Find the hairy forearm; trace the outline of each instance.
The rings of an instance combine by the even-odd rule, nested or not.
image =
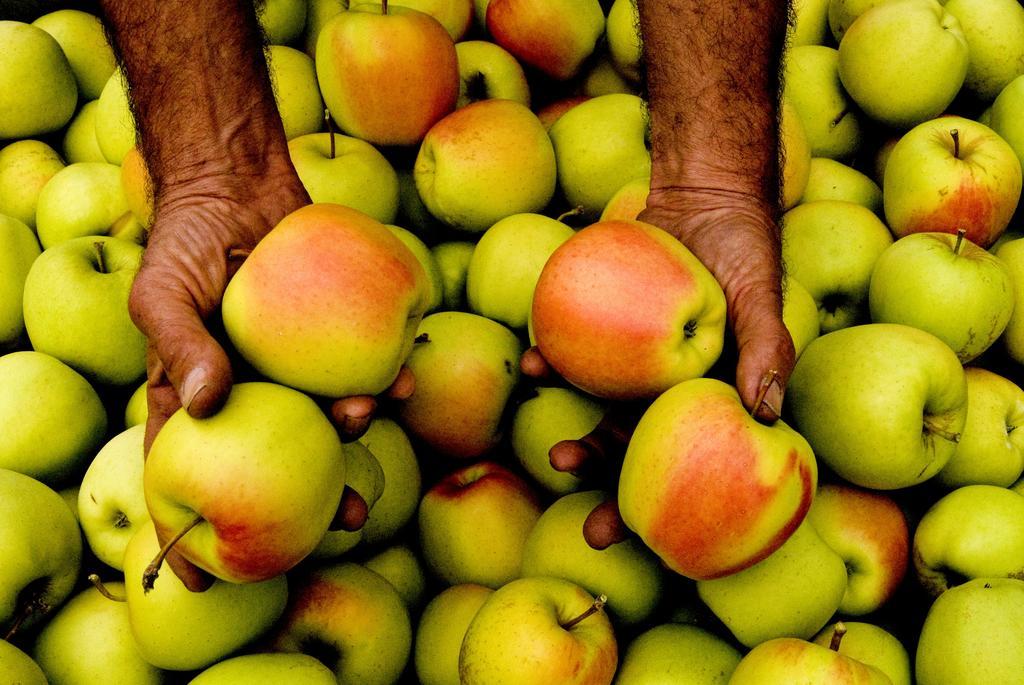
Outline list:
[[[274,102],[259,28],[252,0],[189,1],[185,0],[102,0],[103,13],[130,87],[130,97],[137,124],[140,148],[149,168],[157,197],[198,184],[208,188],[243,184],[277,170],[288,169],[287,142]]]
[[[780,60],[785,37],[787,9],[785,0],[639,0],[640,21],[646,59],[652,154],[652,190],[698,189],[739,198],[774,216],[779,203],[779,171],[777,129]]]

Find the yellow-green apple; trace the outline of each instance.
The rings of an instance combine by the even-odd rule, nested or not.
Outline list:
[[[126,404],[124,416],[124,423],[126,429],[136,425],[145,423],[148,416],[147,393],[147,383],[143,381],[132,394]]]
[[[990,128],[963,117],[940,117],[917,126],[902,137],[892,150],[886,165],[883,191],[885,215],[891,229],[897,237],[919,232],[938,231],[954,234],[963,228],[969,240],[984,248],[992,244],[1006,228],[1016,208],[1021,192],[1021,166],[1010,146]]]
[[[483,461],[448,474],[425,494],[420,504],[418,516],[419,537],[424,561],[429,570],[448,584],[475,583],[496,589],[519,576],[526,541],[541,513],[537,495],[523,479],[493,461]],[[488,535],[482,531],[496,531]]]
[[[897,591],[905,575],[909,563],[910,539],[907,522],[900,507],[888,496],[842,484],[825,484],[819,488],[808,515],[808,520],[824,542],[844,560],[848,576],[846,590],[838,610],[844,614],[856,616],[868,614],[882,607]]]
[[[660,396],[643,415],[628,445],[619,483],[618,498],[623,520],[673,571],[694,579],[718,578],[751,566],[777,550],[800,524],[810,506],[816,485],[817,469],[809,444],[781,420],[769,427],[753,419],[744,408],[735,389],[717,380],[695,379],[678,384]]]
[[[399,226],[390,225],[386,226],[407,248],[417,258],[427,277],[429,294],[427,298],[426,312],[431,312],[440,309],[443,297],[443,283],[440,269],[430,249],[415,233]]]
[[[539,577],[518,579],[500,588],[485,601],[470,624],[462,645],[459,661],[459,673],[462,685],[537,685],[555,683],[563,685],[610,685],[617,665],[617,644],[611,623],[592,596],[577,585],[561,579]]]
[[[796,638],[784,637],[762,643],[749,652],[739,663],[729,681],[729,685],[793,685],[797,683],[817,683],[833,685],[892,685],[891,680],[879,669],[842,654],[838,651]]]
[[[280,46],[292,43],[300,36],[306,24],[307,4],[304,0],[266,0],[257,4],[257,18],[268,42],[273,46]]]
[[[64,157],[69,164],[80,162],[106,162],[96,137],[95,128],[95,117],[98,106],[98,100],[91,100],[81,106],[66,128],[62,143],[62,149]]]
[[[820,201],[798,205],[784,214],[781,221],[783,262],[788,276],[800,282],[817,303],[822,334],[857,324],[868,318],[868,293],[872,272],[878,258],[893,242],[891,234],[883,222],[867,208],[850,202],[831,200]]]
[[[524,64],[537,69],[556,80],[568,80],[577,74],[584,62],[594,51],[598,40],[605,31],[605,16],[598,0],[490,0],[486,8],[486,27],[495,42],[505,48]]]
[[[901,135],[894,135],[887,138],[879,144],[874,156],[874,163],[872,167],[872,177],[881,188],[884,184],[884,175],[888,160],[893,150],[900,139]]]
[[[923,516],[915,531],[913,541],[913,562],[921,585],[932,595],[938,595],[964,580],[979,578],[1021,577],[1024,573],[1024,497],[1008,489],[990,485],[970,485],[956,489],[935,503]]]
[[[81,538],[74,515],[59,494],[37,480],[17,472],[0,468],[0,540],[6,561],[0,569],[0,631],[7,637],[13,631],[30,629],[61,605],[74,588],[81,561]],[[16,425],[5,421],[4,426]]]
[[[788,51],[784,68],[784,99],[792,103],[803,125],[813,156],[840,159],[850,157],[859,148],[862,135],[859,117],[840,81],[838,70],[839,58],[838,51],[830,46],[795,46]]]
[[[413,448],[402,428],[390,418],[376,417],[359,440],[376,458],[384,473],[384,490],[370,512],[367,520],[362,529],[363,538],[367,543],[374,544],[390,540],[415,514],[421,493],[421,474]]]
[[[1024,75],[1020,75],[1010,82],[1000,93],[991,106],[990,127],[1012,147],[1021,164],[1024,165],[1024,126],[1021,121],[1021,113],[1024,109]]]
[[[133,281],[142,261],[143,247],[119,238],[85,236],[65,241],[46,250],[34,262],[25,282],[24,297],[25,327],[35,350],[52,355],[96,382],[113,385],[125,385],[137,383],[145,373],[146,339],[131,320],[128,310],[128,300]]]
[[[839,653],[876,668],[888,676],[893,685],[912,685],[911,663],[907,650],[897,638],[882,628],[869,623],[846,621],[825,627],[812,641],[823,647],[829,647],[838,629],[841,633],[841,642],[838,649]]]
[[[144,227],[148,228],[152,222],[154,199],[152,182],[148,169],[139,149],[135,147],[126,154],[121,167],[121,183],[127,205],[136,218]]]
[[[50,34],[38,27],[17,21],[0,21],[0,44],[5,46],[0,65],[0,140],[32,137],[60,129],[69,121],[74,113],[78,97],[78,90],[72,68],[60,45]]]
[[[556,100],[546,105],[536,112],[538,117],[544,126],[546,130],[550,131],[551,126],[564,114],[579,104],[591,99],[589,96],[581,95],[575,95]]]
[[[473,5],[472,0],[392,0],[389,6],[403,6],[423,12],[435,18],[446,30],[454,41],[460,41],[472,25],[473,17]]]
[[[830,0],[828,8],[828,21],[829,27],[836,44],[840,44],[846,31],[858,17],[870,8],[891,0]]]
[[[68,366],[49,355],[34,351],[23,351],[0,356],[0,425],[5,426],[0,436],[0,468],[11,469],[28,475],[53,486],[60,487],[82,472],[88,461],[102,444],[107,428],[107,416],[103,403],[88,381]]]
[[[289,155],[299,177],[313,202],[344,205],[360,211],[383,223],[393,222],[398,212],[399,196],[398,176],[388,160],[372,145],[357,138],[333,133],[314,133],[291,139],[288,144]]]
[[[620,73],[607,55],[602,54],[593,62],[582,78],[581,90],[584,95],[594,97],[616,93],[638,95],[638,87]]]
[[[865,11],[850,25],[839,45],[838,71],[843,86],[855,103],[873,119],[891,127],[906,129],[938,116],[950,105],[962,86],[968,69],[968,45],[956,17],[945,10],[937,0],[901,0],[880,4]]]
[[[555,153],[551,141],[537,117],[525,105],[508,100],[483,100],[457,110],[434,125],[424,139],[415,161],[414,176],[417,189],[425,205],[433,216],[456,229],[477,233],[484,231],[500,219],[514,214],[541,211],[553,197],[556,181]]]
[[[659,685],[666,682],[675,685],[726,685],[742,656],[733,646],[704,629],[693,625],[662,624],[645,631],[632,641],[625,652],[616,674],[615,685]]]
[[[136,145],[136,131],[133,113],[130,108],[127,90],[128,86],[120,70],[115,70],[108,80],[99,96],[95,120],[97,142],[107,162],[117,165],[121,164],[126,153]]]
[[[794,278],[787,274],[783,280],[783,321],[787,328],[793,341],[795,354],[797,358],[811,341],[819,336],[821,325],[817,304],[808,291]]]
[[[659,559],[638,540],[631,538],[601,550],[593,549],[583,537],[584,524],[592,510],[607,500],[607,495],[599,490],[569,494],[557,500],[546,509],[531,531],[523,551],[521,577],[547,576],[567,579],[592,593],[608,595],[607,611],[625,624],[636,625],[648,619],[661,599],[663,580]]]
[[[589,216],[597,216],[626,180],[650,175],[650,154],[647,148],[648,124],[643,103],[638,96],[627,94],[612,94],[588,99],[564,112],[550,127],[549,133],[556,154],[559,185],[570,205],[582,207]]]
[[[653,397],[681,381],[703,375],[718,358],[724,342],[725,298],[718,283],[700,261],[673,236],[651,225],[636,221],[605,221],[584,228],[556,249],[546,264],[536,285],[532,307],[532,328],[539,349],[551,366],[572,384],[596,396],[615,399]]]
[[[1010,270],[999,258],[959,235],[944,233],[913,233],[898,240],[879,256],[872,274],[869,290],[869,305],[873,322],[906,324],[931,333],[949,345],[963,364],[975,359],[991,346],[1005,330],[1015,305]]]
[[[57,172],[45,185],[39,195],[36,214],[36,229],[41,245],[45,249],[64,241],[83,236],[108,235],[116,223],[131,215],[120,181],[120,168],[112,163],[73,163]]]
[[[994,253],[1010,269],[1015,306],[1002,338],[1004,348],[1010,357],[1019,363],[1024,363],[1024,304],[1017,307],[1016,303],[1024,303],[1024,239],[1015,239],[1002,244]]]
[[[342,12],[346,11],[350,4],[349,0],[306,0],[306,25],[304,34],[303,49],[310,57],[316,58],[316,44],[321,30],[329,21]]]
[[[189,681],[188,685],[280,685],[285,682],[291,685],[336,685],[337,681],[333,672],[314,657],[304,654],[267,653],[236,656],[214,664]]]
[[[7,145],[0,150],[0,213],[21,221],[31,228],[35,228],[38,199],[43,188],[54,175],[65,167],[64,162],[53,148],[43,142],[35,140],[20,140]]]
[[[783,98],[780,119],[779,135],[782,160],[782,209],[789,209],[799,203],[804,195],[809,181],[812,161],[810,142],[799,114],[789,98]]]
[[[32,230],[22,222],[9,216],[0,213],[0,350],[15,347],[19,342],[24,332],[23,303],[24,284],[33,263],[40,254],[40,247]]]
[[[414,159],[406,158],[403,162],[406,166],[400,166],[396,168],[399,186],[399,206],[397,219],[403,226],[407,227],[422,238],[434,242],[447,235],[448,229],[430,213],[423,201],[416,186],[413,167]]]
[[[639,82],[641,78],[642,60],[642,48],[639,30],[639,17],[635,0],[615,0],[609,9],[606,24],[606,37],[609,56],[617,71],[632,82]]]
[[[85,685],[89,683],[131,683],[139,685],[159,685],[164,682],[164,673],[143,658],[132,636],[128,608],[125,602],[108,599],[95,588],[89,587],[70,599],[49,621],[36,638],[32,654],[50,682],[71,685]],[[105,590],[112,596],[124,598],[125,592],[124,583],[118,582],[105,584]]]
[[[267,66],[277,106],[287,139],[315,133],[321,130],[323,119],[323,103],[317,83],[314,61],[309,56],[296,49],[282,45],[270,45],[267,52]]]
[[[843,559],[824,542],[809,522],[804,521],[777,550],[753,566],[727,576],[697,582],[698,595],[742,644],[749,648],[771,639],[782,637],[812,638],[839,609],[847,586],[847,573]]]
[[[791,22],[788,28],[787,37],[787,44],[793,47],[804,45],[821,45],[825,43],[828,32],[828,16],[831,0],[794,0],[792,7]]]
[[[6,640],[0,640],[0,678],[19,685],[49,685],[47,678],[35,661],[21,650]]]
[[[647,175],[630,181],[625,184],[609,199],[600,216],[600,221],[613,220],[635,220],[645,208],[650,189],[650,179]]]
[[[336,513],[345,482],[345,464],[340,441],[330,421],[310,398],[295,390],[268,383],[246,383],[235,385],[224,407],[212,417],[197,420],[181,409],[171,416],[154,441],[145,464],[144,483],[146,502],[162,543],[199,521],[174,547],[179,554],[218,577],[233,582],[252,582],[271,578],[293,567],[316,547]]]
[[[392,384],[411,348],[416,329],[427,303],[426,277],[417,259],[386,227],[361,212],[335,204],[315,204],[293,211],[263,238],[228,284],[223,301],[223,318],[228,335],[241,354],[264,376],[309,392],[334,397],[380,393]]]
[[[321,28],[316,47],[316,71],[322,95],[332,117],[345,132],[374,144],[391,145],[412,145],[419,143],[432,125],[454,109],[459,91],[459,73],[454,43],[442,25],[429,15],[404,7],[390,7],[385,3],[358,4],[333,17]]]
[[[265,632],[282,616],[288,597],[288,583],[283,575],[256,583],[237,584],[217,580],[204,592],[190,592],[174,574],[168,573],[147,593],[143,588],[143,578],[147,566],[160,549],[152,522],[140,526],[125,550],[124,564],[125,590],[132,635],[143,658],[158,668],[179,671],[203,668],[227,656]]]
[[[530,103],[530,93],[528,81],[522,67],[512,55],[502,47],[488,41],[478,40],[470,40],[456,43],[456,48],[460,77],[460,90],[456,108],[461,108],[474,102],[486,99],[506,99],[515,101],[528,107]]]
[[[460,685],[458,662],[461,646],[469,625],[482,605],[495,590],[476,584],[463,584],[449,587],[433,598],[423,611],[415,634],[414,661],[416,673],[421,685]]]
[[[115,436],[96,454],[82,479],[77,500],[77,508],[80,525],[91,550],[100,561],[118,570],[123,570],[124,550],[137,528],[150,520],[143,491],[143,451],[144,425],[136,425]]]
[[[432,248],[432,252],[441,274],[443,287],[443,305],[446,310],[462,310],[465,305],[465,287],[469,264],[475,247],[474,243],[466,241],[451,241],[436,245]]]
[[[419,607],[425,590],[426,580],[422,564],[416,555],[409,547],[402,545],[396,545],[380,552],[363,562],[364,566],[384,578],[394,587],[405,604],[412,610]]]
[[[339,685],[389,685],[397,682],[409,658],[412,640],[412,631],[408,610],[394,587],[378,574],[358,564],[344,563],[312,570],[294,582],[286,613],[276,630],[271,642],[275,651],[313,653],[333,671]]]
[[[369,450],[358,442],[342,444],[345,464],[345,488],[354,492],[361,497],[369,515],[384,490],[385,475],[380,464]],[[331,526],[338,529],[326,531],[308,558],[316,560],[336,559],[360,544],[363,539],[362,526],[352,531],[348,525]]]
[[[98,98],[108,79],[115,69],[115,59],[113,51],[107,40],[102,23],[98,17],[90,13],[72,9],[63,9],[43,15],[34,21],[33,25],[47,32],[57,41],[68,61],[75,78],[80,96],[85,100],[92,100]]]
[[[963,88],[983,102],[991,102],[1010,81],[1024,73],[1024,8],[1016,0],[949,0],[945,3],[946,11],[958,19],[969,49],[969,62]]]
[[[874,489],[898,489],[921,483],[935,475],[951,458],[965,422],[967,407],[966,381],[959,360],[946,344],[925,331],[898,324],[870,324],[834,331],[813,341],[800,356],[788,385],[787,398],[796,429],[809,441],[817,457],[851,483]]]
[[[473,312],[518,329],[525,329],[537,281],[545,264],[555,249],[575,234],[573,229],[561,222],[542,215],[526,213],[513,215],[500,220],[484,232],[477,244],[468,267],[466,289],[469,307]]]
[[[864,206],[879,216],[883,216],[883,200],[881,188],[869,177],[856,169],[829,158],[818,157],[810,160],[807,184],[800,199],[801,204],[822,200],[837,200],[850,202]]]
[[[521,466],[538,484],[555,495],[564,495],[579,489],[582,481],[574,475],[554,469],[551,464],[549,455],[551,448],[563,440],[579,440],[592,431],[602,419],[605,411],[604,407],[592,398],[569,388],[553,387],[537,387],[535,396],[524,401],[517,407],[513,418],[510,438],[513,451]]]
[[[414,393],[398,405],[399,420],[408,432],[444,455],[460,458],[471,458],[481,456],[496,446],[501,438],[505,408],[519,377],[518,360],[522,350],[518,338],[507,328],[484,317],[462,312],[439,312],[424,318],[417,332],[417,342],[406,363],[416,380]]]

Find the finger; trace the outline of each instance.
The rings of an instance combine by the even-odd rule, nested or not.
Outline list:
[[[595,454],[592,446],[582,440],[564,440],[555,444],[549,451],[549,461],[553,469],[557,471],[571,474],[582,479],[588,474],[595,460],[599,460],[601,455]]]
[[[371,395],[359,395],[336,400],[331,406],[330,415],[343,442],[353,442],[363,435],[369,427],[377,408],[377,400]]]
[[[594,508],[587,517],[583,525],[583,535],[585,540],[590,547],[600,551],[629,538],[629,530],[622,519],[616,500],[612,499],[601,503]]]
[[[743,309],[736,314],[734,328],[739,354],[737,369],[736,385],[744,405],[756,419],[769,423],[773,422],[781,416],[785,388],[795,363],[795,354],[792,339],[781,319],[781,315],[773,312],[773,307],[778,307],[781,313],[781,295],[765,292],[759,297],[752,297],[744,300]]]
[[[364,526],[368,518],[369,507],[364,498],[346,484],[335,516],[328,529],[334,531],[341,530],[351,532],[357,531]]]
[[[532,346],[523,353],[520,359],[520,369],[523,375],[534,380],[546,380],[552,378],[555,374],[537,346]]]
[[[210,588],[215,581],[213,576],[193,564],[175,550],[171,548],[164,560],[170,567],[174,574],[185,586],[189,590],[193,592],[202,592]]]
[[[415,377],[412,371],[409,367],[403,365],[400,370],[397,377],[385,392],[385,396],[390,399],[399,401],[409,399],[415,390]]]

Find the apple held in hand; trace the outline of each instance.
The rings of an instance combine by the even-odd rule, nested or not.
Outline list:
[[[749,416],[734,388],[712,379],[696,379],[679,384],[660,396],[642,417],[630,441],[622,469],[618,492],[619,506],[624,521],[673,571],[694,579],[718,578],[751,566],[777,550],[797,528],[809,509],[816,485],[817,467],[808,443],[781,420],[768,427]]]
[[[385,226],[356,210],[332,204],[307,205],[284,218],[255,248],[226,287],[222,308],[226,332],[240,353],[264,376],[302,390],[335,398],[380,393],[394,381],[411,348],[416,329],[427,305],[428,290],[425,273],[413,254]]]
[[[586,227],[556,249],[542,271],[535,290],[532,311],[533,332],[543,357],[569,382],[596,396],[615,399],[652,398],[678,382],[703,375],[717,359],[723,346],[726,309],[724,295],[711,273],[676,239],[663,230],[641,222],[606,221]]]
[[[316,547],[336,513],[345,482],[345,466],[341,444],[332,424],[311,399],[295,390],[267,383],[236,384],[222,410],[208,419],[193,419],[182,409],[171,416],[154,441],[145,465],[144,484],[147,505],[162,543],[196,524],[173,548],[185,558],[218,577],[233,582],[252,582],[271,578],[292,568]]]

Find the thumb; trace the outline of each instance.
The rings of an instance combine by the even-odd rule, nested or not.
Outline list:
[[[781,414],[785,388],[795,363],[795,354],[792,339],[781,318],[781,293],[779,289],[766,288],[737,301],[733,327],[739,355],[737,370],[736,385],[744,406],[759,420],[770,423],[778,419]]]

